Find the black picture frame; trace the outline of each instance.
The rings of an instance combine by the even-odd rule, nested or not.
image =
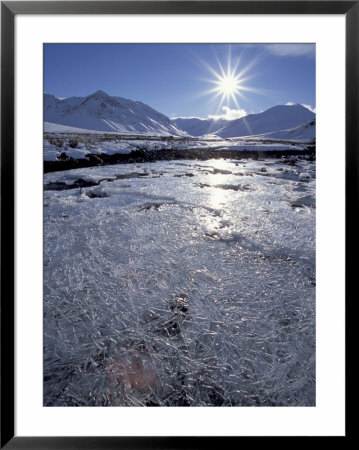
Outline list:
[[[201,448],[217,444],[229,446],[238,445],[238,438],[234,437],[48,437],[24,437],[14,436],[15,415],[14,402],[14,248],[14,112],[14,19],[17,14],[319,14],[323,15],[332,14],[345,15],[346,21],[346,196],[345,204],[346,210],[346,300],[350,292],[355,292],[351,266],[358,243],[357,230],[357,220],[354,216],[355,208],[358,204],[358,170],[359,136],[357,129],[359,119],[359,1],[198,1],[191,1],[22,1],[1,1],[1,220],[1,436],[0,447],[8,449],[116,449]],[[349,437],[348,421],[345,437]],[[346,342],[348,342],[348,331],[346,331]],[[346,400],[346,412],[349,405]]]

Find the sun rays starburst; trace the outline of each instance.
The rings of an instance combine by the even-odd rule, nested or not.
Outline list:
[[[248,102],[249,101],[244,94],[245,91],[255,92],[259,93],[260,90],[246,85],[246,82],[254,76],[248,73],[257,62],[256,60],[252,61],[248,64],[241,66],[241,58],[237,57],[233,61],[231,54],[231,47],[229,47],[227,62],[224,66],[213,48],[213,50],[215,59],[217,64],[217,69],[210,65],[205,61],[201,61],[203,66],[209,71],[213,78],[206,79],[204,80],[213,85],[213,87],[203,93],[203,95],[213,95],[215,99],[219,98],[218,107],[218,111],[225,106],[229,106],[232,102],[238,109],[240,108],[239,99],[241,98]]]
[[[236,102],[236,95],[240,95],[240,91],[241,87],[239,74],[238,76],[232,73],[228,73],[217,78],[219,79],[213,82],[217,85],[213,90],[213,91],[217,92],[222,95],[223,99],[228,100],[231,98]]]

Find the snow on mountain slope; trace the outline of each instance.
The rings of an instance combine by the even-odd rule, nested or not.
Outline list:
[[[223,138],[257,135],[291,129],[309,122],[315,119],[315,114],[301,105],[281,105],[273,107],[261,113],[248,115],[239,119],[233,120],[218,119],[180,118],[171,120],[175,125],[193,136],[201,136],[209,134],[215,134]]]
[[[47,133],[97,133],[97,131],[74,127],[70,127],[72,126],[57,124],[59,123],[44,122],[44,132]]]
[[[208,119],[194,118],[189,117],[187,118],[180,118],[172,119],[172,122],[179,128],[185,131],[192,136],[201,136],[211,134],[215,134],[218,130],[222,128],[230,122],[224,119]]]
[[[284,130],[267,133],[254,136],[250,137],[261,139],[273,139],[293,141],[302,142],[307,142],[315,139],[316,135],[316,119],[312,120],[312,121],[300,126]]]
[[[59,99],[52,95],[48,94],[44,94],[44,121],[77,128],[107,132],[134,133],[162,135],[187,135],[184,131],[178,129],[171,121],[168,117],[156,111],[150,107],[140,102],[133,101],[119,97],[112,97],[102,91],[98,91],[86,97],[75,97],[64,99]]]
[[[258,114],[252,114],[242,118],[231,121],[216,133],[223,138],[257,135],[282,130],[287,130],[309,122],[315,120],[315,114],[300,104],[294,105],[278,105]]]

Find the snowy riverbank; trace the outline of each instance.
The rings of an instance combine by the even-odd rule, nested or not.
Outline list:
[[[245,138],[221,139],[217,137],[208,138],[178,137],[158,136],[146,137],[133,135],[99,134],[89,134],[57,133],[51,134],[47,133],[44,138],[44,168],[45,172],[64,170],[108,164],[129,163],[133,162],[141,163],[165,160],[190,159],[196,159],[203,160],[228,158],[233,159],[266,157],[271,158],[294,155],[315,155],[315,142],[304,142],[288,141],[269,138],[264,139],[259,137]]]

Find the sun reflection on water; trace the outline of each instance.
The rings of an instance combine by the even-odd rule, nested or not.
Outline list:
[[[222,185],[225,186],[233,183],[233,175],[230,169],[230,164],[225,160],[216,160],[209,163],[211,167],[202,178],[203,185],[206,190],[207,200],[206,202],[208,210],[205,216],[205,225],[208,232],[212,237],[218,237],[218,230],[220,230],[222,226],[223,218],[230,213],[230,202],[232,201],[233,191],[221,188]]]

